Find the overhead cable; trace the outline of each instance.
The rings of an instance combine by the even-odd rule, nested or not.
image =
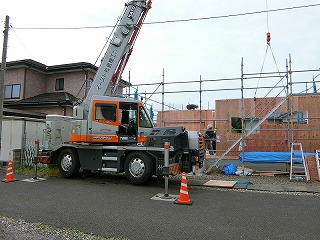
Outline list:
[[[269,12],[273,12],[291,10],[304,8],[315,7],[320,6],[320,3],[316,4],[312,4],[300,6],[288,7],[269,10],[256,11],[252,12],[241,13],[216,16],[208,17],[194,18],[175,20],[156,21],[152,22],[148,22],[142,23],[145,25],[157,24],[176,23],[182,22],[197,21],[215,19],[217,19],[235,17],[250,15],[267,13]],[[113,25],[106,25],[104,26],[97,26],[75,27],[14,27],[15,29],[24,30],[74,30],[89,29],[110,28],[115,26]]]

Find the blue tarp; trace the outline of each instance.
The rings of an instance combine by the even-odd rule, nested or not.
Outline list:
[[[243,161],[242,156],[244,156],[244,162],[255,163],[290,163],[291,156],[291,152],[245,152],[239,154],[239,162],[242,163]],[[302,157],[300,152],[295,152],[293,157],[299,159]],[[306,152],[305,151],[304,156],[313,156],[316,154],[314,153]],[[297,160],[296,163],[302,163],[302,161]]]
[[[224,166],[223,170],[226,175],[233,175],[237,170],[237,166],[233,164],[228,164],[224,165]]]

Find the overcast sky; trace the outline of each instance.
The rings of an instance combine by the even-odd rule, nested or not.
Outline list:
[[[320,63],[320,0],[196,0],[153,0],[152,8],[146,18],[145,23],[215,17],[206,20],[182,21],[144,25],[139,35],[130,60],[121,78],[128,80],[129,70],[132,84],[159,83],[164,79],[165,82],[185,82],[203,80],[241,77],[241,59],[244,58],[244,73],[260,73],[263,65],[263,72],[286,71],[286,61],[291,53],[293,70],[319,69]],[[9,16],[11,26],[8,45],[7,61],[30,59],[49,65],[83,62],[95,63],[112,28],[101,28],[73,30],[53,30],[25,29],[20,28],[52,28],[113,26],[123,10],[126,0],[57,0],[53,1],[47,0],[11,0],[2,2],[0,10],[1,29],[4,29],[5,15]],[[186,93],[182,94],[165,94],[165,103],[179,109],[184,108],[189,103],[200,105],[199,93]],[[203,92],[202,97],[202,108],[214,108],[214,99],[241,98],[241,91],[226,91]],[[205,90],[232,88],[239,88],[241,83],[237,81],[204,82],[201,87]],[[186,90],[199,90],[200,83],[184,84],[165,85],[165,91]],[[257,78],[246,85],[254,87],[273,86],[280,78],[261,80]],[[304,74],[293,74],[293,81],[309,81],[320,72],[309,72]],[[266,92],[262,90],[245,91],[245,97],[264,97]],[[146,87],[139,87],[139,94],[156,91],[158,85]],[[267,49],[266,34],[269,30],[271,34],[270,48]],[[272,11],[279,9],[311,5],[319,5],[288,10]],[[161,101],[161,93],[151,97],[156,101]],[[270,10],[270,12],[243,15],[243,13],[251,13]],[[153,103],[156,110],[161,109],[160,105]],[[238,14],[242,15],[229,17],[218,17]]]

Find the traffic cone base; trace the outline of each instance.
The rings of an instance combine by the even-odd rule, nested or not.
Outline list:
[[[12,160],[9,160],[8,165],[7,171],[6,178],[2,180],[2,181],[6,183],[8,182],[19,181],[15,179],[13,173]]]
[[[174,201],[175,204],[190,205],[194,204],[193,203],[193,200],[185,201],[185,202],[178,199]]]
[[[181,186],[180,189],[180,193],[178,199],[176,199],[174,203],[176,204],[191,205],[192,205],[193,201],[189,198],[187,185],[186,174],[184,171],[182,174]]]

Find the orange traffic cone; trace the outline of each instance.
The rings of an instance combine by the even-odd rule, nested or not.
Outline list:
[[[19,181],[15,179],[13,174],[12,161],[13,160],[9,160],[8,165],[7,171],[6,178],[1,181],[8,183],[6,182]]]
[[[194,202],[191,200],[190,199],[188,193],[187,182],[186,178],[186,174],[184,171],[182,174],[181,186],[180,189],[180,193],[179,198],[173,203],[179,204],[190,205]]]

